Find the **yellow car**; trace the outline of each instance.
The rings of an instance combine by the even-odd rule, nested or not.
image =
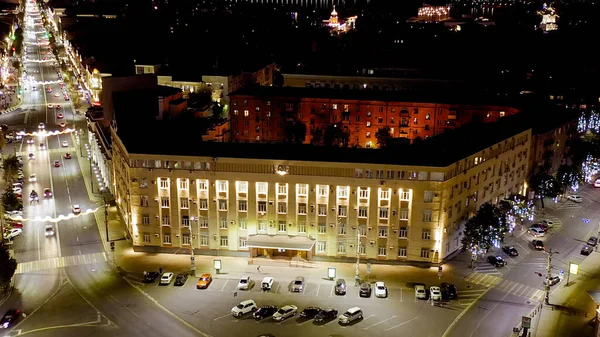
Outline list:
[[[199,289],[206,289],[212,281],[212,275],[207,273],[206,273],[202,275],[201,276],[197,283],[196,288]]]

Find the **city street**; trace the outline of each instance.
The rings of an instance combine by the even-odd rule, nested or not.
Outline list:
[[[473,273],[465,277],[466,281],[494,287],[466,312],[453,328],[448,330],[444,336],[493,337],[505,337],[510,335],[513,326],[517,326],[523,316],[529,315],[544,298],[543,278],[535,273],[546,274],[547,254],[533,249],[531,243],[533,237],[524,231],[517,231],[517,236],[506,240],[508,245],[514,245],[520,254],[517,258],[508,257],[503,252],[499,253],[508,261],[508,265],[502,268],[496,268],[484,261],[479,261]],[[600,217],[600,210],[596,201],[600,196],[600,191],[589,184],[578,193],[584,198],[582,204],[563,199],[559,203],[546,205],[547,215],[537,215],[536,220],[551,219],[555,224],[546,237],[540,238],[545,244],[546,248],[559,253],[552,258],[552,276],[558,276],[561,270],[567,271],[569,262],[578,264],[587,257],[580,254],[581,249],[590,236],[597,236]],[[594,316],[595,306],[589,296],[586,302],[578,303],[579,310],[590,313],[590,319]],[[572,336],[584,336],[590,333],[590,327],[571,327],[567,326],[565,332],[572,329],[579,332]],[[551,293],[564,287],[564,280],[551,288]],[[551,294],[550,303],[555,303]]]
[[[11,248],[19,265],[15,279],[15,288],[7,302],[2,305],[2,313],[10,308],[19,308],[28,315],[13,328],[12,336],[27,333],[33,336],[45,336],[56,335],[56,328],[64,336],[79,336],[83,333],[94,336],[163,336],[173,334],[179,336],[199,336],[198,332],[176,319],[125,282],[113,269],[106,256],[94,214],[84,214],[73,219],[56,222],[56,236],[45,237],[45,226],[53,222],[35,221],[24,221],[23,234],[15,238]],[[72,133],[66,132],[57,135],[33,136],[34,144],[27,144],[28,135],[3,151],[7,154],[15,153],[23,157],[26,181],[23,189],[25,219],[55,218],[72,213],[72,205],[79,204],[84,213],[89,209],[103,209],[102,199],[89,193],[83,180],[79,157],[83,144],[76,144]],[[31,132],[40,131],[42,122],[46,131],[59,131],[69,129],[85,129],[85,117],[75,114],[69,100],[65,100],[57,72],[53,65],[56,61],[51,51],[37,6],[31,1],[27,1],[27,18],[35,24],[25,26],[25,43],[28,61],[24,62],[28,78],[24,83],[24,103],[21,108],[0,117],[0,122],[8,124],[10,130]],[[40,196],[40,203],[29,205],[28,196],[33,188]],[[43,199],[43,188],[51,188],[53,198]],[[30,174],[36,174],[38,181],[30,183],[26,180]],[[35,154],[35,159],[27,160],[30,153]],[[65,153],[70,153],[73,159],[65,159]],[[54,161],[61,165],[55,168]]]

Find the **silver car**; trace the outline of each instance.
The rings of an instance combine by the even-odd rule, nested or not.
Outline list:
[[[301,276],[297,276],[299,277],[296,277],[294,281],[293,280],[292,289],[291,287],[292,292],[302,292],[304,288],[305,279]]]

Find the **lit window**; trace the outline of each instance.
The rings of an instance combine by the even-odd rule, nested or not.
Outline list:
[[[244,116],[247,117],[249,116],[249,110],[245,109],[244,112]]]
[[[261,213],[266,213],[267,211],[267,205],[266,201],[258,201],[258,212]]]
[[[198,183],[198,189],[201,191],[208,191],[208,181],[206,180],[199,180]]]
[[[189,207],[189,199],[186,197],[182,197],[184,198],[180,198],[180,208],[183,209],[188,209]]]
[[[161,208],[169,208],[169,197],[161,197]]]
[[[217,182],[218,191],[216,192],[223,193],[227,193],[228,189],[228,181],[223,181],[221,180]]]
[[[225,199],[219,199],[218,201],[219,211],[227,211],[228,207],[227,206],[227,200]]]
[[[278,202],[278,213],[281,214],[286,214],[287,212],[287,206],[286,202]]]
[[[348,198],[349,192],[349,187],[347,186],[338,186],[337,189],[337,194],[338,198]]]
[[[241,181],[237,182],[237,192],[240,193],[247,193],[248,191],[248,182],[244,181]]]
[[[338,216],[341,217],[347,217],[347,206],[345,205],[338,205]]]
[[[389,207],[380,207],[379,212],[379,218],[382,219],[388,219],[389,215]]]
[[[308,194],[308,185],[306,184],[297,184],[297,195],[300,196],[306,197]]]
[[[329,190],[329,186],[327,185],[318,185],[318,196],[321,197],[327,197],[328,195]]]
[[[369,197],[369,189],[367,188],[359,188],[359,198],[364,199],[368,199]]]
[[[277,186],[278,194],[283,195],[287,195],[287,184],[277,184]]]
[[[431,238],[431,233],[430,229],[422,229],[422,239],[425,240],[430,240]]]
[[[319,204],[318,207],[318,215],[321,216],[326,216],[327,214],[327,205],[325,204]]]
[[[390,189],[381,189],[379,192],[379,198],[383,200],[389,200],[390,196]]]
[[[267,195],[267,191],[268,183],[264,182],[258,182],[260,183],[256,183],[257,191],[258,194],[262,194]]]
[[[183,179],[179,180],[179,188],[183,190],[187,190],[189,185],[188,180],[189,179]]]

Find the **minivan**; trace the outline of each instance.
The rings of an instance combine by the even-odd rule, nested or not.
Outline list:
[[[362,310],[358,307],[352,307],[339,317],[339,323],[344,325],[349,324],[354,321],[363,318],[363,314]]]

